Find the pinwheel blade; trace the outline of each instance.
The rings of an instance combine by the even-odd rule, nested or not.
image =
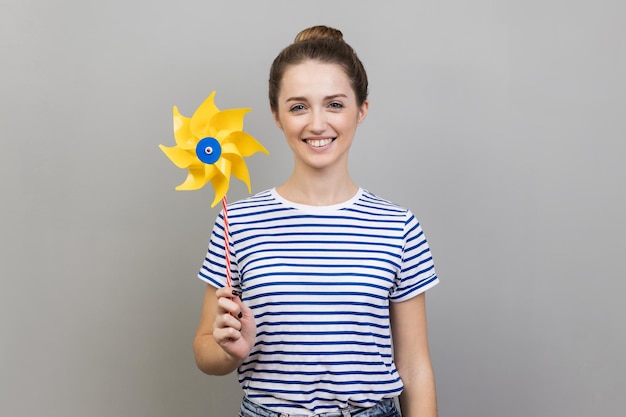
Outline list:
[[[224,158],[220,158],[220,160],[212,167],[215,167],[217,173],[213,176],[213,180],[211,182],[215,192],[215,196],[214,200],[211,205],[211,207],[215,207],[222,199],[226,194],[228,190],[230,181],[231,162]]]
[[[246,184],[249,193],[251,193],[251,186],[249,172],[246,164],[243,158],[238,154],[227,154],[223,157],[231,161],[231,171],[232,175]]]
[[[181,115],[176,106],[173,106],[173,115],[174,135],[177,146],[183,149],[189,150],[195,148],[197,142],[194,138],[191,132],[190,127],[190,118]]]
[[[191,166],[194,162],[196,158],[195,153],[182,149],[179,147],[167,147],[163,145],[159,145],[159,147],[166,155],[178,168],[185,169]]]
[[[199,166],[195,167],[190,167],[186,180],[181,184],[174,189],[178,190],[196,190],[201,188],[210,180],[211,176],[207,171],[206,166]]]
[[[213,91],[196,110],[191,118],[190,125],[190,129],[193,135],[199,139],[214,135],[218,129],[212,124],[212,118],[220,112],[214,102],[215,91]]]
[[[251,110],[246,108],[244,109],[231,109],[222,111],[214,115],[209,123],[218,131],[224,130],[227,131],[240,131],[243,129],[244,119],[245,114]]]
[[[269,156],[269,152],[253,137],[247,133],[240,131],[232,132],[227,136],[223,139],[223,145],[230,143],[235,144],[238,150],[238,153],[243,157],[248,157],[252,155],[257,152],[261,152]]]

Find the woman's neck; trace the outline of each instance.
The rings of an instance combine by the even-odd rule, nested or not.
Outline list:
[[[309,172],[305,175],[299,173],[295,170],[289,179],[284,183],[276,187],[276,191],[284,198],[295,203],[314,206],[325,206],[338,204],[349,200],[356,194],[359,188],[352,180],[346,172],[341,175],[318,172]]]

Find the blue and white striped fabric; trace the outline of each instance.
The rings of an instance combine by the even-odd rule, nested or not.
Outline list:
[[[335,206],[305,206],[286,201],[272,189],[228,206],[233,286],[242,288],[243,300],[254,312],[257,328],[256,343],[248,358],[239,369],[239,380],[248,399],[278,412],[309,415],[336,410],[348,406],[371,407],[381,399],[398,396],[403,386],[393,361],[389,317],[389,302],[401,302],[419,294],[438,283],[428,244],[417,220],[411,212],[362,189],[349,201]],[[216,287],[226,286],[223,219],[220,213],[213,230],[207,255],[198,277]]]

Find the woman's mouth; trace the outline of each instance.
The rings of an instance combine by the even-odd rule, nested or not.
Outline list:
[[[313,147],[318,148],[326,146],[333,142],[336,138],[327,138],[323,139],[305,139],[304,142]]]

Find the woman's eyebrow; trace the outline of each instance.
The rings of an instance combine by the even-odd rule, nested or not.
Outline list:
[[[297,96],[295,97],[291,97],[285,100],[285,102],[298,101],[306,101],[308,100],[304,97],[301,97]]]
[[[342,93],[338,94],[336,94],[329,96],[325,97],[325,100],[331,100],[339,98],[347,98],[347,95]]]
[[[324,97],[325,102],[326,101],[331,100],[339,98],[347,98],[347,95],[342,93],[338,93],[340,94],[335,94]],[[291,97],[285,100],[285,102],[298,101],[304,101],[304,102],[308,101],[306,97],[302,96],[294,96],[296,97]]]

